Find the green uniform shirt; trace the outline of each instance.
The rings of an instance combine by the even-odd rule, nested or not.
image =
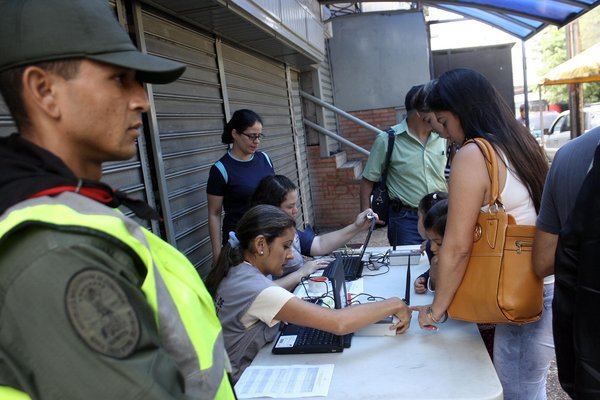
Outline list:
[[[0,245],[0,346],[2,353],[0,360],[0,384],[30,391],[32,398],[48,400],[81,399],[91,400],[122,399],[190,399],[183,392],[180,373],[161,345],[154,316],[140,287],[144,279],[145,269],[140,260],[126,248],[110,238],[84,234],[75,227],[73,232],[36,226],[25,229],[3,240]],[[128,299],[138,324],[139,338],[132,354],[124,358],[102,355],[84,343],[69,320],[66,299],[67,288],[73,276],[83,270],[101,271],[118,285]]]
[[[444,174],[444,170],[447,159],[447,141],[434,132],[431,133],[425,146],[412,134],[408,130],[406,118],[401,123],[392,127],[395,132],[394,148],[391,155],[387,179],[387,185],[391,199],[398,199],[408,206],[416,208],[424,195],[435,191],[447,191],[447,186]],[[382,133],[375,139],[366,165],[362,177],[373,182],[379,181],[383,170],[388,143],[388,133]]]

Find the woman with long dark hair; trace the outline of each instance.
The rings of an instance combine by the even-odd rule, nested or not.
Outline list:
[[[223,327],[224,341],[233,369],[233,382],[237,381],[242,373],[262,347],[276,337],[279,322],[284,321],[303,326],[313,327],[339,335],[344,335],[376,322],[390,315],[395,315],[400,321],[391,328],[401,333],[408,329],[411,317],[410,308],[400,299],[395,297],[373,303],[356,305],[340,309],[327,308],[303,300],[273,282],[267,275],[280,275],[285,264],[292,256],[295,221],[279,208],[271,205],[260,205],[251,208],[240,220],[236,232],[231,232],[215,266],[206,279],[207,288],[215,300],[218,315]]]
[[[264,137],[262,118],[252,110],[241,109],[234,112],[230,120],[226,123],[221,139],[224,144],[230,145],[225,155],[218,160],[210,169],[207,185],[208,217],[208,223],[213,255],[213,261],[217,259],[222,246],[227,240],[227,233],[235,229],[236,224],[241,217],[250,207],[249,200],[262,178],[275,174],[271,160],[266,153],[257,151],[259,145]],[[221,225],[221,214],[224,208],[224,217]]]
[[[438,267],[434,300],[430,306],[414,307],[419,312],[419,324],[424,329],[437,329],[437,325],[445,320],[446,312],[461,281],[468,263],[473,243],[473,234],[480,210],[485,210],[490,197],[491,185],[483,155],[476,143],[463,144],[471,138],[483,138],[490,142],[497,154],[501,197],[506,211],[514,216],[518,224],[535,225],[536,216],[540,206],[541,196],[548,165],[542,151],[530,133],[514,117],[512,111],[488,80],[480,73],[467,69],[455,69],[442,74],[427,96],[426,103],[450,138],[460,147],[453,160],[450,176],[448,219],[443,243],[438,253]],[[548,368],[554,355],[551,317],[551,304],[553,293],[553,278],[545,280],[544,301],[545,309],[541,321],[522,325],[512,324],[500,324],[495,327],[493,361],[504,390],[504,399],[546,399],[545,385]]]

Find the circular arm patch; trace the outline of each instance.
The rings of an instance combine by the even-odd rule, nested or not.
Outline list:
[[[65,295],[66,310],[71,323],[78,335],[86,345],[98,353],[115,358],[124,358],[129,356],[135,349],[140,337],[140,327],[137,315],[125,293],[116,280],[108,274],[102,271],[93,269],[86,269],[73,276],[68,283]]]

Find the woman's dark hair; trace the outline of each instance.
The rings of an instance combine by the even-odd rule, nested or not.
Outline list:
[[[542,191],[548,168],[548,164],[540,147],[533,137],[523,125],[516,120],[511,109],[492,85],[481,73],[468,69],[455,69],[446,72],[440,76],[426,98],[426,109],[432,111],[449,111],[457,116],[465,134],[465,140],[480,137],[487,139],[497,151],[501,150],[506,156],[512,169],[527,188],[532,199],[536,210],[539,212]]]
[[[279,207],[284,202],[287,195],[290,191],[297,190],[297,187],[290,179],[283,175],[275,175],[271,176],[268,176],[262,179],[254,193],[251,202],[251,206],[262,204],[267,204]]]
[[[422,212],[424,216],[426,215],[431,208],[440,201],[448,199],[448,193],[446,192],[437,191],[428,194],[423,197],[420,201],[418,206],[418,210]]]
[[[248,109],[242,109],[235,111],[233,115],[229,121],[225,124],[224,131],[221,138],[223,144],[229,144],[233,143],[233,139],[232,132],[234,128],[238,133],[242,133],[248,128],[252,126],[257,122],[263,124],[261,117],[253,111]]]
[[[438,202],[431,207],[425,216],[423,221],[423,225],[426,230],[431,230],[435,232],[442,237],[444,237],[447,218],[448,210],[448,201],[449,200],[445,199]]]
[[[268,245],[272,243],[275,238],[282,236],[287,229],[295,227],[295,221],[288,215],[278,207],[270,205],[258,205],[248,210],[242,217],[238,223],[236,230],[236,236],[239,244],[233,247],[228,241],[222,249],[218,259],[212,270],[208,275],[205,282],[209,293],[214,297],[221,282],[227,275],[231,267],[238,265],[244,261],[244,251],[253,252],[252,246],[254,239],[260,235],[264,236]]]

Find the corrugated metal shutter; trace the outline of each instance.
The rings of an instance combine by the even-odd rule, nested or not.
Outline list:
[[[309,174],[307,149],[306,144],[306,137],[304,129],[302,106],[302,100],[300,96],[300,82],[299,84],[300,74],[296,71],[290,70],[291,96],[292,109],[294,121],[294,125],[296,153],[298,161],[298,180],[295,180],[299,188],[299,193],[300,209],[302,212],[302,219],[298,218],[297,221],[298,224],[306,224],[314,221],[314,213],[312,203]]]
[[[143,10],[143,24],[147,52],[178,60],[188,65],[182,78],[170,85],[157,85],[153,86],[160,156],[158,161],[163,172],[159,184],[170,210],[169,215],[164,215],[172,224],[176,247],[185,254],[197,268],[207,269],[212,257],[207,220],[206,184],[211,164],[222,155],[224,148],[220,141],[224,117],[214,39],[170,21],[147,10]]]
[[[334,99],[334,82],[333,82],[329,56],[329,50],[325,54],[325,60],[319,64],[320,88],[321,99],[330,104],[335,104]],[[323,110],[324,116],[324,127],[330,131],[337,132],[337,122],[336,115],[333,111],[326,109]]]
[[[295,162],[290,162],[290,156],[293,155],[291,118],[290,114],[286,78],[284,65],[223,44],[223,63],[231,113],[238,109],[247,108],[258,113],[263,118],[265,139],[260,146],[260,150],[267,152],[273,161],[277,173],[292,177],[296,173]]]
[[[0,97],[0,136],[3,137],[7,136],[11,133],[16,132],[16,127],[9,113],[8,109],[1,96]]]
[[[252,109],[262,117],[264,124],[263,130],[266,137],[261,144],[260,150],[265,151],[273,161],[276,173],[287,176],[298,184],[298,167],[293,137],[292,120],[285,66],[281,63],[275,62],[225,44],[223,44],[223,63],[230,108],[232,114],[236,109],[247,108]],[[303,216],[298,216],[299,220],[303,220]]]

